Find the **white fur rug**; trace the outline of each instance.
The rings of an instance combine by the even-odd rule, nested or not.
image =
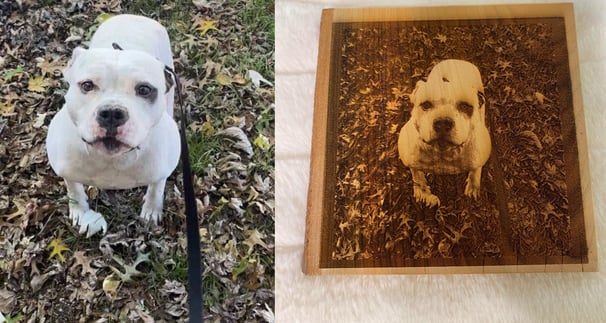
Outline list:
[[[276,246],[276,322],[606,322],[606,252],[598,247],[601,272],[595,273],[401,276],[304,276],[301,271],[304,239],[307,186],[308,180],[316,64],[321,9],[326,7],[415,6],[458,4],[496,4],[504,1],[418,1],[276,0],[276,107],[277,112],[276,131],[277,144],[276,163],[276,199],[277,203]],[[598,0],[575,1],[576,22],[591,168],[598,245],[606,245],[606,223],[604,212],[606,208],[606,134],[606,1]]]

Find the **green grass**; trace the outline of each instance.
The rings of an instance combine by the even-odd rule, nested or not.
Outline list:
[[[187,137],[190,156],[191,169],[193,173],[199,176],[203,176],[203,175],[210,164],[214,163],[222,148],[218,137],[205,135],[204,133],[192,133]]]
[[[157,260],[156,254],[151,256],[151,263],[152,269],[150,272],[149,277],[151,285],[156,289],[161,288],[166,280],[175,280],[183,283],[187,281],[187,255],[177,250],[172,256],[171,258],[175,264],[168,265]]]

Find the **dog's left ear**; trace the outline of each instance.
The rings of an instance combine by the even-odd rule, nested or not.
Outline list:
[[[167,93],[174,84],[174,82],[172,74],[165,68],[164,70],[165,84],[166,88],[165,93]]]

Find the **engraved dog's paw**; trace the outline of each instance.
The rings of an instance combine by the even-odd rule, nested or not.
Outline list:
[[[101,214],[89,209],[89,210],[84,211],[78,208],[73,209],[75,210],[70,209],[70,217],[74,226],[79,226],[79,233],[83,235],[86,231],[86,237],[88,238],[102,230],[102,236],[107,232],[107,222]]]
[[[469,177],[466,181],[465,192],[464,192],[466,196],[475,199],[473,200],[478,200],[480,193],[480,185],[475,184],[473,180],[470,180]]]
[[[440,206],[440,200],[437,196],[432,194],[429,189],[425,190],[419,187],[415,186],[414,189],[414,195],[415,199],[418,203],[422,203],[426,205],[426,206],[430,208],[436,206]]]

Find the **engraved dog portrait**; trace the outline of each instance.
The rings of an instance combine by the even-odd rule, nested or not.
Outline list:
[[[456,174],[467,173],[465,195],[475,199],[479,197],[482,168],[490,156],[491,150],[491,139],[485,120],[485,103],[483,83],[478,68],[470,62],[452,59],[440,61],[434,66],[425,81],[418,81],[410,97],[413,107],[410,118],[402,128],[399,135],[398,150],[401,161],[411,170],[413,182],[413,193],[416,201],[429,207],[440,206],[440,199],[432,193],[425,176],[429,172],[437,174]]]

